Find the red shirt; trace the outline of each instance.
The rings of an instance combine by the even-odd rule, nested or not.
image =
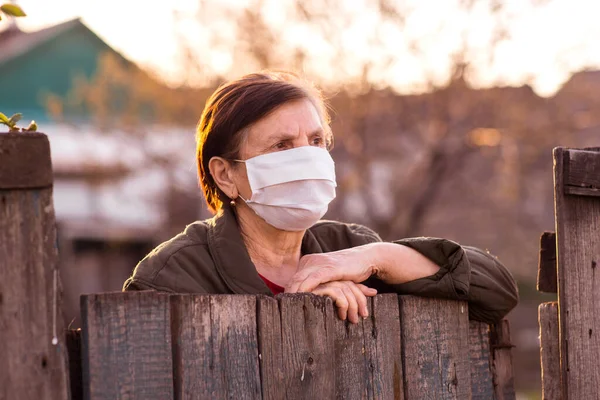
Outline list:
[[[263,276],[259,274],[259,275],[274,295],[282,294],[285,290],[285,288],[274,283],[270,281],[266,278]]]

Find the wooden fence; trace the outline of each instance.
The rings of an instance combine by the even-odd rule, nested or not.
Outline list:
[[[62,316],[57,313],[61,304],[57,257],[55,222],[52,195],[52,174],[49,144],[46,135],[37,133],[17,134],[0,133],[0,399],[50,399],[63,400],[68,398],[68,384],[66,350],[62,333],[64,329]]]
[[[379,295],[369,301],[370,317],[355,325],[339,320],[330,299],[306,294],[280,296],[276,299],[264,296],[222,295],[172,295],[150,292],[82,295],[82,312],[81,351],[73,345],[72,366],[81,361],[82,381],[77,383],[72,370],[73,398],[100,399],[132,398],[147,399],[353,399],[515,399],[507,321],[493,326],[468,320],[467,303],[393,295]],[[80,339],[72,333],[71,337],[75,343]]]
[[[331,299],[308,295],[286,295],[282,297],[173,295],[150,292],[94,294],[81,297],[83,330],[65,333],[61,310],[61,285],[58,271],[55,224],[52,197],[52,173],[48,139],[43,133],[22,134],[0,134],[0,400],[17,399],[218,399],[332,399],[511,399],[515,398],[512,378],[511,349],[507,321],[493,326],[468,321],[468,305],[461,302],[381,294],[368,302],[372,315],[355,326],[337,319]]]
[[[544,400],[564,399],[562,400],[600,399],[600,278],[598,268],[600,261],[600,147],[580,150],[575,149],[555,148],[554,153],[555,214],[556,232],[545,232],[541,239],[538,290],[558,294],[558,302],[542,303],[539,308],[543,396]]]

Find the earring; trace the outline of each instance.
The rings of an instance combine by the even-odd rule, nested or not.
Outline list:
[[[231,196],[232,200],[231,198],[230,205],[233,207],[235,207],[236,204],[235,199],[232,198],[233,196],[233,195]]]

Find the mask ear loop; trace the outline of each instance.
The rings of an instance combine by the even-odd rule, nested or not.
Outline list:
[[[246,162],[245,160],[233,159],[229,159],[229,161],[240,163],[244,163]],[[237,198],[234,199],[232,198],[230,205],[234,207],[236,206],[236,202]],[[243,203],[247,203],[247,200],[243,198],[240,193],[238,193],[238,197],[242,199],[245,202]]]

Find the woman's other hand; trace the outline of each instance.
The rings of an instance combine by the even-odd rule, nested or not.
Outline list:
[[[321,284],[334,281],[351,281],[357,283],[363,282],[377,272],[372,257],[372,252],[369,250],[371,245],[366,245],[333,252],[312,254],[305,255],[300,258],[297,271],[288,284],[286,290],[287,293],[306,292],[312,292],[315,288]]]
[[[288,284],[286,289],[287,293],[310,292],[321,284],[334,281],[351,281],[357,283],[366,281],[371,275],[375,275],[381,280],[389,284],[400,284],[436,274],[440,267],[417,251],[402,245],[391,243],[377,242],[333,252],[304,255],[300,260],[297,271]]]
[[[339,318],[342,320],[348,319],[351,323],[359,323],[359,316],[364,318],[368,317],[367,297],[371,297],[376,295],[377,291],[364,285],[355,283],[351,281],[335,281],[322,284],[316,287],[311,293],[322,296],[328,296],[332,298],[337,308]]]

